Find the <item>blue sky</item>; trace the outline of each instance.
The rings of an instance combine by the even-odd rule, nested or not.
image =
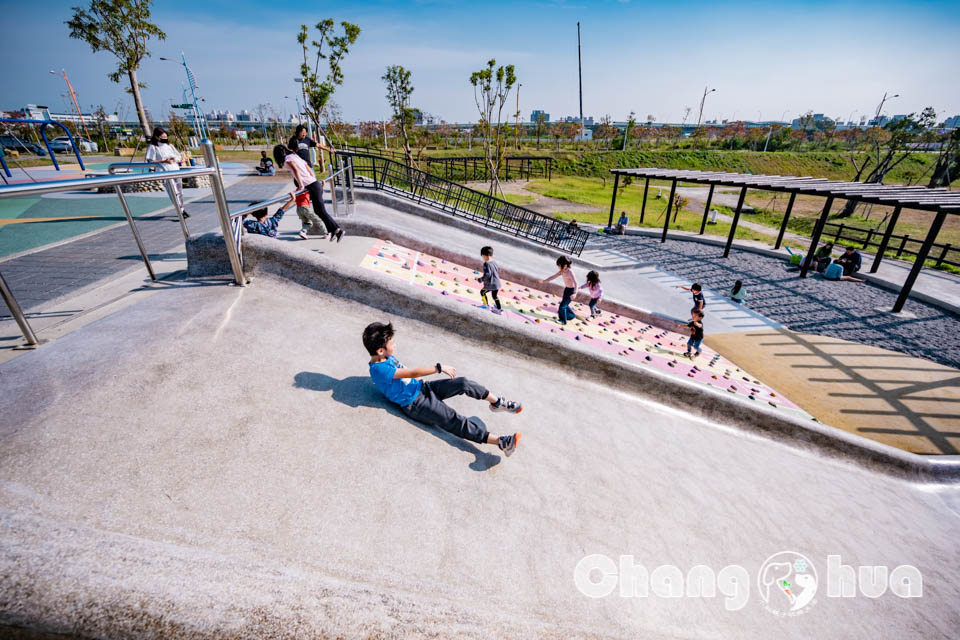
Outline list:
[[[157,115],[166,114],[172,97],[179,103],[184,81],[182,67],[156,60],[158,56],[178,58],[183,49],[197,77],[208,108],[238,110],[269,102],[280,112],[293,112],[300,52],[295,39],[299,25],[328,17],[358,23],[363,32],[344,65],[346,80],[334,96],[349,121],[386,118],[388,113],[381,76],[386,65],[402,64],[413,72],[415,106],[452,122],[477,120],[469,74],[491,58],[515,65],[521,83],[520,108],[525,119],[535,107],[548,111],[553,118],[578,113],[576,23],[582,27],[584,113],[598,118],[606,113],[622,121],[632,109],[642,118],[651,113],[660,121],[679,121],[688,105],[695,115],[705,84],[718,89],[707,98],[704,119],[788,119],[809,109],[846,120],[851,113],[872,115],[885,91],[901,94],[883,109],[889,114],[913,112],[932,104],[941,116],[960,114],[960,84],[957,80],[957,62],[960,58],[960,5],[955,2],[693,2],[651,3],[634,0],[502,2],[481,3],[437,0],[336,3],[236,0],[159,1],[153,8],[154,21],[167,33],[167,41],[152,43],[153,56],[140,70],[146,104]],[[40,5],[0,0],[0,12],[7,27],[0,45],[0,108],[15,108],[31,102],[66,110],[63,82],[47,70],[65,68],[77,90],[84,110],[97,103],[133,118],[132,99],[105,77],[115,64],[110,53],[93,54],[85,43],[70,39],[64,22],[80,0],[46,0]]]

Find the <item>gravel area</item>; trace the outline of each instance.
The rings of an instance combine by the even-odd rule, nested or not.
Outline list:
[[[902,314],[889,313],[898,297],[893,292],[865,283],[827,281],[815,273],[802,280],[783,260],[732,249],[728,259],[722,259],[720,247],[690,242],[669,240],[662,244],[659,239],[603,237],[594,237],[588,242],[587,249],[613,250],[640,261],[654,262],[662,268],[682,277],[699,282],[716,292],[727,292],[739,278],[750,293],[749,307],[797,332],[829,336],[892,350],[926,359],[951,367],[960,368],[960,316],[916,300],[909,299]]]

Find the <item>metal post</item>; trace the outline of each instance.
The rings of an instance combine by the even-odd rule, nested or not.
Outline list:
[[[183,206],[178,202],[175,194],[175,190],[173,182],[174,178],[168,180],[164,180],[164,185],[173,204],[178,217],[185,240],[188,238],[189,234],[183,214]]]
[[[139,251],[150,276],[151,280],[156,280],[156,277],[133,218],[119,184],[115,189],[120,201],[124,213],[132,232]]]
[[[613,193],[611,201],[608,224],[607,227],[612,228],[612,223],[617,195],[617,192],[619,180],[619,172],[615,176],[615,181],[613,187]]]
[[[336,181],[334,167],[332,164],[328,166],[328,172],[329,176],[328,179],[330,185],[332,208],[334,217],[339,217],[339,213],[338,206],[336,188]]]
[[[29,345],[36,346],[42,342],[36,336],[25,317],[19,305],[13,295],[1,273],[0,275],[0,294],[18,325],[24,337]]]
[[[353,157],[349,156],[347,159],[347,173],[349,177],[350,193],[350,205],[354,207],[356,202],[355,193],[355,179]]]
[[[671,210],[677,186],[677,181],[675,178],[672,183],[671,190],[666,211],[665,219],[661,242],[665,244],[669,227]]]
[[[879,267],[892,235],[902,208],[898,205],[894,210],[888,223],[869,273],[876,273]]]
[[[211,176],[212,189],[215,200],[222,233],[231,265],[236,285],[245,287],[246,281],[238,250],[233,240],[233,228],[231,223],[229,207],[223,184],[221,171],[214,151],[213,144],[209,139],[204,139],[201,144],[206,165],[216,170]]]
[[[641,225],[644,221],[645,209],[649,187],[650,182],[650,178],[646,176],[645,183],[644,192],[642,204],[641,208],[640,219]]]
[[[845,227],[844,223],[839,223],[837,231],[835,237],[835,244],[839,244],[841,239],[842,233]]]
[[[897,314],[902,310],[905,303],[920,272],[924,266],[925,261],[934,242],[942,226],[947,214],[946,210],[940,209],[917,255],[913,266],[902,288],[892,311]]]
[[[947,254],[951,248],[951,243],[946,243],[943,247],[943,249],[939,257],[936,262],[936,267],[939,268],[942,264]]]
[[[810,264],[820,239],[821,235],[834,200],[834,196],[828,196],[820,217],[815,227],[809,250],[803,260],[801,266],[800,278],[805,278],[809,269]]]
[[[783,218],[774,249],[780,249],[783,239],[797,194],[796,192],[792,192]]]
[[[703,235],[705,231],[705,227],[712,200],[714,193],[715,185],[711,183],[709,191],[708,196],[704,210],[702,221],[699,233],[699,235]]]
[[[729,254],[736,231],[748,187],[744,186],[741,191],[735,211],[727,241],[724,248],[723,257],[727,258]]]

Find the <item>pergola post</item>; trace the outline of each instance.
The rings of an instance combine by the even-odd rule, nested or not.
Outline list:
[[[609,217],[607,228],[612,228],[612,223],[617,195],[618,185],[620,173],[615,173],[615,181],[613,187],[613,193],[611,201]]]
[[[883,236],[881,242],[870,270],[870,273],[876,273],[880,265],[885,252],[887,248],[897,222],[902,208],[898,205],[894,210],[888,223]]]
[[[780,248],[788,223],[796,197],[796,192],[792,192],[785,212],[774,248],[775,250]]]
[[[815,252],[828,216],[833,203],[834,197],[828,195],[820,217],[815,227],[809,250],[808,251],[802,262],[800,276],[801,278],[805,278],[809,269],[810,263]]]
[[[677,181],[678,180],[674,179],[671,186],[671,190],[666,211],[665,219],[661,242],[665,244],[669,227],[671,210],[676,191]]]
[[[747,187],[743,186],[740,194],[728,237],[723,254],[724,259],[728,257],[736,231],[747,191]]]
[[[712,199],[714,193],[715,185],[711,184],[705,206],[701,225],[699,235],[703,235],[705,231],[705,226],[707,221],[707,217],[709,212]]]
[[[937,213],[936,217],[917,255],[913,266],[902,288],[892,311],[897,314],[902,310],[916,280],[920,272],[923,268],[930,250],[938,235],[947,214],[946,210],[940,209]]]
[[[649,187],[650,182],[650,178],[646,177],[642,204],[641,208],[640,219],[641,225],[644,221],[645,209]]]

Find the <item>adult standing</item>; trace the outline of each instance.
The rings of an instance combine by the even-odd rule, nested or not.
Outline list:
[[[309,148],[315,147],[328,152],[333,153],[335,150],[320,143],[319,144],[307,135],[307,127],[301,124],[296,127],[294,135],[291,138],[287,146],[309,165],[311,165]]]
[[[183,155],[168,141],[168,133],[162,127],[155,127],[147,147],[145,157],[146,161],[161,163],[164,171],[176,171],[180,169]],[[181,178],[163,182],[171,199],[182,210],[184,219],[190,216],[184,208],[183,191]]]
[[[326,211],[324,205],[322,184],[318,181],[312,167],[305,161],[292,149],[285,148],[281,145],[276,145],[273,150],[274,159],[278,167],[282,168],[286,167],[291,174],[298,189],[306,189],[309,193],[314,211],[321,220],[329,233],[331,241],[335,239],[339,242],[345,232],[340,226]]]

